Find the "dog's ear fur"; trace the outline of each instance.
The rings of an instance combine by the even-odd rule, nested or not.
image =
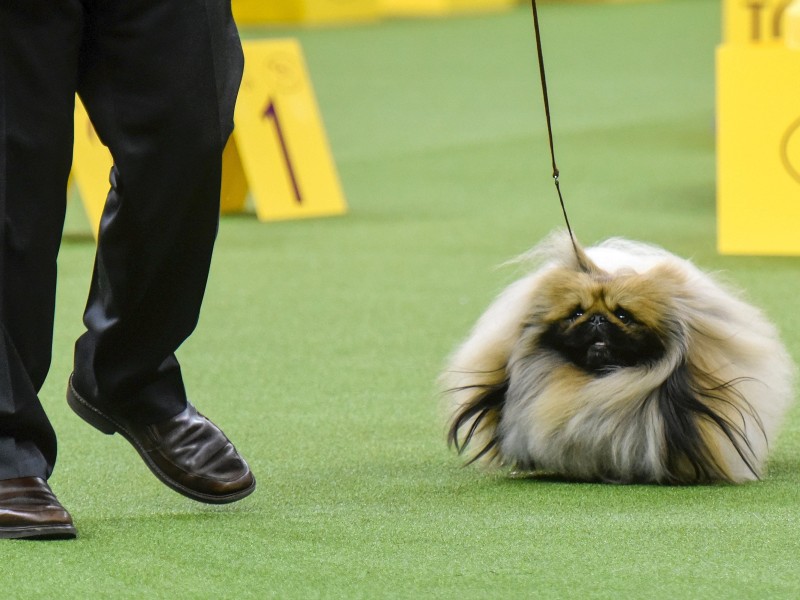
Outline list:
[[[449,418],[448,441],[462,455],[468,446],[475,449],[470,458],[470,462],[481,460],[492,463],[497,457],[498,430],[508,388],[508,363],[513,349],[525,324],[534,291],[537,285],[538,275],[534,274],[517,281],[507,288],[493,303],[478,321],[468,337],[451,358],[440,380],[448,402],[446,409]]]
[[[462,388],[459,392],[469,391],[473,393],[469,401],[461,406],[453,415],[448,433],[448,443],[456,448],[459,454],[463,454],[475,437],[480,438],[481,447],[470,457],[467,465],[484,458],[490,463],[497,458],[498,429],[503,407],[508,389],[508,381],[506,380],[496,385],[479,386],[468,390]]]
[[[664,461],[669,483],[701,483],[718,480],[734,482],[737,478],[731,470],[723,448],[728,446],[739,458],[743,466],[757,479],[760,475],[755,450],[746,431],[748,421],[753,427],[752,436],[763,436],[766,445],[766,432],[757,414],[736,387],[748,381],[744,379],[724,382],[709,374],[685,364],[675,369],[660,388],[657,398],[659,411],[663,423],[666,454]]]

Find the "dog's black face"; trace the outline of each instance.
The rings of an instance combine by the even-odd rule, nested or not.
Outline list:
[[[629,367],[644,364],[651,364],[663,357],[665,350],[664,346],[657,335],[637,321],[631,313],[620,307],[616,307],[612,310],[592,310],[586,311],[582,308],[575,308],[568,317],[553,323],[546,329],[540,339],[542,346],[556,351],[573,364],[589,372],[602,373],[621,367]]]
[[[664,303],[658,279],[631,274],[612,276],[602,272],[588,273],[561,270],[553,272],[543,283],[540,309],[529,322],[542,332],[535,343],[542,348],[555,351],[567,361],[592,374],[602,374],[619,368],[653,364],[665,356]]]

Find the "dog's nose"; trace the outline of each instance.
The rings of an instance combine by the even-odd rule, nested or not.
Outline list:
[[[588,320],[591,325],[598,327],[607,323],[608,321],[606,317],[600,314],[593,314]]]

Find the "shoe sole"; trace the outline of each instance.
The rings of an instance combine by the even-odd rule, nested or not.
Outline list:
[[[44,525],[30,526],[8,527],[0,527],[0,539],[18,539],[41,540],[60,540],[73,539],[77,537],[77,533],[74,526],[65,524],[59,525]]]
[[[149,455],[124,426],[111,417],[103,413],[83,398],[75,389],[70,378],[67,396],[67,402],[70,408],[87,423],[108,436],[118,433],[132,445],[152,473],[163,483],[171,489],[191,499],[208,504],[225,504],[234,502],[244,498],[249,495],[255,490],[256,485],[255,478],[249,487],[234,493],[225,495],[213,495],[195,491],[181,484],[162,471],[152,460]]]

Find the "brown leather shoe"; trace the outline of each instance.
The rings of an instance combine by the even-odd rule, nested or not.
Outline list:
[[[177,492],[197,501],[217,504],[234,502],[247,496],[255,490],[255,479],[247,464],[221,430],[189,404],[183,412],[165,421],[151,425],[138,425],[118,416],[104,413],[76,391],[70,378],[67,394],[68,404],[80,417],[103,433],[110,434],[119,433],[131,443],[149,468],[158,479]]]
[[[58,501],[45,480],[37,477],[24,477],[12,479],[0,480],[0,538],[55,539],[68,539],[76,537],[76,531],[69,514]]]

